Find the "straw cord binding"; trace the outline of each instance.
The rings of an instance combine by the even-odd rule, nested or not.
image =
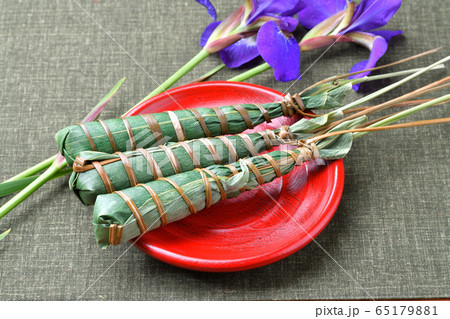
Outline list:
[[[162,144],[164,143],[163,136],[161,129],[159,124],[155,118],[152,114],[143,114],[140,116],[144,119],[153,135],[158,145]]]
[[[277,177],[281,177],[282,175],[282,174],[281,170],[274,158],[267,154],[264,154],[260,156],[264,157],[268,161],[273,168]]]
[[[170,162],[176,174],[178,174],[182,172],[181,166],[179,161],[177,157],[174,153],[172,149],[164,145],[160,145],[159,148],[163,149],[169,159]]]
[[[114,192],[114,188],[112,183],[108,175],[105,171],[102,166],[99,162],[96,161],[92,163],[95,168],[97,171],[105,186],[107,194],[108,193],[110,193]]]
[[[164,176],[158,164],[157,163],[148,151],[142,148],[138,148],[140,149],[137,149],[146,159],[149,166],[152,172],[153,179],[157,179]]]
[[[203,183],[205,187],[205,208],[211,207],[212,203],[212,191],[211,184],[208,178],[208,174],[212,178],[218,187],[221,195],[221,200],[227,199],[227,195],[219,178],[211,171],[207,169],[194,169],[199,172],[202,178]],[[135,218],[141,234],[145,233],[148,229],[145,223],[142,215],[137,206],[130,197],[118,190],[116,193],[124,200]],[[155,191],[148,184],[137,184],[136,187],[143,187],[151,196],[154,202],[160,217],[161,226],[165,226],[168,222],[166,212],[161,200]],[[109,241],[111,245],[120,245],[124,225],[111,224],[109,228]],[[181,188],[173,181],[166,178],[161,178],[159,179],[168,182],[177,190],[184,200],[192,213],[195,214],[197,210]]]
[[[106,123],[102,120],[99,120],[99,121],[106,133],[110,142],[111,146],[113,150],[113,152],[117,152],[118,150],[115,141],[111,132],[109,128]]]
[[[258,168],[255,165],[255,164],[247,159],[243,159],[243,162],[250,168],[254,175],[258,184],[260,185],[264,184],[264,179]]]
[[[77,123],[74,125],[79,125],[82,129],[90,145],[92,151],[97,151],[97,148],[93,139],[90,133],[85,124],[81,123]]]
[[[121,242],[122,235],[124,226],[123,225],[111,224],[109,228],[109,241],[111,245],[116,246],[114,245],[119,245]]]
[[[167,182],[170,184],[176,189],[187,205],[192,215],[197,213],[197,211],[195,207],[191,201],[187,196],[181,187],[173,181],[167,178],[163,177],[158,180]]]
[[[138,181],[130,162],[127,156],[121,152],[117,152],[116,154],[119,155],[120,158],[124,167],[129,180],[132,187],[137,185],[138,183]]]
[[[201,138],[203,139],[199,139],[205,146],[213,157],[216,164],[221,164],[222,162],[220,156],[217,152],[217,150],[214,145],[210,140],[206,138]]]
[[[248,135],[244,134],[237,134],[237,136],[239,136],[245,144],[247,148],[253,157],[258,155],[258,153],[252,141]]]
[[[201,166],[201,164],[197,156],[191,146],[186,142],[184,141],[179,143],[186,151],[191,159],[193,164],[195,168],[200,168]]]
[[[282,101],[278,102],[282,105],[281,106],[284,116],[291,117],[296,113],[300,114],[304,117],[317,117],[320,115],[315,115],[311,113],[306,113],[306,109],[302,100],[299,94],[293,94],[295,95],[287,94]]]
[[[268,111],[260,104],[255,103],[252,105],[255,105],[261,112],[266,122],[269,123],[272,121],[270,117],[270,115]]]
[[[166,112],[169,116],[171,121],[177,137],[178,141],[183,141],[187,139],[186,134],[184,128],[181,124],[181,123],[176,114],[172,111],[168,111]]]
[[[210,137],[211,135],[211,134],[206,124],[205,120],[201,114],[199,113],[197,109],[188,109],[196,118],[200,125],[206,137]]]
[[[296,166],[300,165],[304,162],[313,160],[319,157],[319,151],[315,143],[310,143],[306,144],[302,141],[299,141],[296,143],[302,147],[297,148],[298,154],[292,150],[283,150],[279,151],[287,153],[294,162]],[[261,173],[259,168],[251,161],[252,160],[248,158],[242,160],[250,169],[254,175],[259,185],[263,184],[264,180]],[[279,165],[274,158],[267,154],[260,155],[267,160],[269,165],[273,168],[275,173],[277,177],[281,177],[282,173]],[[230,169],[232,176],[239,173],[238,169],[233,165],[229,164],[224,166]],[[246,190],[245,189],[241,189],[241,192]]]
[[[203,170],[199,169],[194,169],[199,172],[202,178],[203,184],[204,182],[205,192],[205,208],[209,208],[211,206],[212,198],[212,192],[210,183],[206,174]]]
[[[224,135],[228,134],[228,121],[225,114],[221,109],[217,107],[213,107],[212,110],[214,110],[220,123],[221,127],[221,131],[222,135]]]
[[[126,203],[130,210],[132,212],[141,233],[142,234],[146,232],[147,228],[147,227],[144,220],[142,215],[138,208],[132,199],[127,195],[121,191],[116,191],[115,193],[121,197]]]
[[[146,189],[147,191],[151,196],[155,204],[159,214],[161,223],[161,226],[163,226],[167,225],[167,218],[165,210],[161,200],[155,191],[149,186],[145,184],[139,184],[136,186],[140,186]]]
[[[128,118],[123,117],[120,119],[122,119],[129,137],[129,142],[130,140],[131,147],[133,151],[136,150],[137,146],[136,147],[136,142],[134,137],[133,132],[129,123],[127,119]]]
[[[206,168],[201,169],[201,170],[209,174],[213,179],[217,185],[219,189],[221,196],[221,200],[223,200],[227,199],[227,195],[224,189],[222,184],[216,174],[215,174],[210,170]]]
[[[273,132],[269,130],[264,131],[256,132],[262,136],[266,145],[266,150],[269,150],[273,148],[274,146],[273,142],[271,141],[276,139],[276,137],[274,133],[272,138],[272,136],[269,136],[268,132]]]
[[[248,112],[242,105],[236,104],[237,105],[233,105],[233,106],[235,109],[241,116],[244,120],[247,126],[247,128],[251,129],[255,128]]]
[[[226,136],[219,136],[219,138],[224,144],[227,148],[229,152],[231,158],[233,162],[237,161],[239,158],[236,150],[233,144]]]

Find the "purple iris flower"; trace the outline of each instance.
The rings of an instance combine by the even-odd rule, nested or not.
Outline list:
[[[302,51],[328,46],[332,44],[336,41],[341,42],[353,42],[368,48],[371,52],[368,60],[362,61],[355,65],[350,72],[360,71],[366,69],[373,68],[381,57],[386,53],[388,47],[388,43],[392,37],[403,33],[402,31],[378,30],[374,30],[382,27],[386,25],[401,6],[402,0],[362,0],[357,6],[354,2],[345,0],[336,0],[332,1],[326,0],[302,0],[303,5],[299,15],[300,23],[305,27],[311,29],[307,35],[303,38],[300,44]],[[359,78],[370,74],[370,72],[366,72],[350,78]],[[359,85],[355,85],[353,89],[358,90]]]
[[[275,71],[275,78],[280,81],[288,81],[300,77],[300,49],[297,42],[291,33],[295,30],[298,24],[298,19],[291,17],[298,13],[303,6],[302,0],[244,0],[244,4],[223,21],[216,21],[216,12],[209,0],[195,0],[205,6],[214,22],[207,26],[202,35],[200,45],[210,53],[219,52],[222,60],[229,68],[235,68],[254,59],[260,55]]]

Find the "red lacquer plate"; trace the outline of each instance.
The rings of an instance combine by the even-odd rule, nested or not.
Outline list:
[[[344,171],[343,160],[325,163],[316,161],[304,164],[289,174],[269,184],[263,185],[264,189],[258,189],[242,194],[237,198],[224,201],[187,218],[145,234],[135,245],[145,253],[164,262],[187,269],[210,272],[223,272],[240,271],[260,267],[277,261],[294,253],[312,241],[325,227],[334,215],[342,196],[344,181]],[[247,83],[219,82],[208,82],[187,85],[170,90],[146,101],[127,115],[129,116],[144,113],[153,113],[184,108],[211,107],[243,103],[265,103],[280,100],[281,93],[271,89]],[[280,118],[269,124],[260,124],[255,130],[277,128],[281,125],[293,123],[292,119]]]

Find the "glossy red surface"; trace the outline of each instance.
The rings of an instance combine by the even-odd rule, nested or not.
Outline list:
[[[244,193],[237,198],[224,201],[182,220],[145,234],[135,245],[147,254],[172,265],[188,269],[211,272],[225,272],[246,270],[266,265],[277,261],[301,249],[322,231],[334,215],[342,195],[344,180],[343,160],[323,164],[316,161],[302,165],[289,174],[259,189]],[[280,99],[281,93],[267,88],[251,84],[226,82],[207,82],[183,86],[159,95],[145,102],[128,114],[129,116],[144,113],[152,113],[185,108],[210,107],[249,102],[265,103]],[[292,119],[282,118],[273,121],[270,125],[262,124],[254,130],[278,127],[283,124],[291,123]]]

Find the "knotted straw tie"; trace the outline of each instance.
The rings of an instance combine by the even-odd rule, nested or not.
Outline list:
[[[304,117],[316,117],[319,115],[315,115],[311,113],[306,113],[306,108],[299,94],[294,94],[292,97],[292,95],[288,93],[280,103],[281,103],[281,107],[283,111],[283,114],[288,117],[292,117],[295,113],[297,113]]]

